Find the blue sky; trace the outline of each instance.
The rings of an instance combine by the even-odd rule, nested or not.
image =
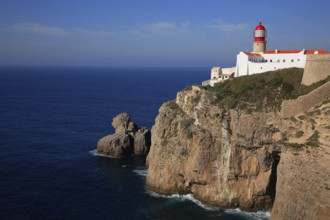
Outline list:
[[[240,51],[250,51],[252,47],[252,31],[261,19],[268,30],[268,49],[323,49],[330,50],[330,1],[326,0],[303,1],[299,0],[284,1],[280,0],[272,1],[259,1],[233,0],[229,1],[213,0],[0,0],[0,65],[85,66],[220,66],[226,67],[235,65],[236,54]]]

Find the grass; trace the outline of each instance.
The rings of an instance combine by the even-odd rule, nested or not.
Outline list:
[[[295,133],[295,137],[298,138],[302,137],[304,134],[304,132],[300,130]]]
[[[221,107],[228,109],[237,108],[248,112],[259,111],[279,111],[284,100],[297,98],[299,96],[306,94],[330,80],[330,76],[326,79],[309,86],[301,85],[301,82],[303,74],[303,69],[297,68],[292,68],[288,69],[284,69],[265,73],[239,77],[216,84],[214,87],[206,86],[202,88],[214,92],[217,98],[217,104]]]
[[[318,147],[319,145],[319,140],[318,142],[319,137],[319,133],[316,129],[316,131],[314,131],[313,135],[310,136],[307,140],[306,145],[313,147]]]
[[[283,144],[287,147],[289,147],[296,148],[296,149],[304,147],[304,144],[295,143],[287,142]]]
[[[175,100],[171,100],[173,101],[169,101],[165,103],[166,106],[173,110],[180,110],[180,107],[176,104]]]

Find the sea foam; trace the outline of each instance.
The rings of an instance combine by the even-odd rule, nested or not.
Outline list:
[[[139,176],[146,178],[144,177],[146,177],[148,172],[146,168],[144,167],[139,167],[141,168],[134,169],[133,172]]]
[[[225,212],[231,214],[238,214],[253,220],[266,220],[270,218],[270,211],[266,211],[248,212],[242,211],[238,208],[234,209],[223,209],[215,207],[208,206],[204,204],[195,198],[194,198],[192,194],[181,195],[179,194],[165,195],[161,195],[147,189],[147,193],[153,197],[170,199],[174,199],[178,201],[190,201],[194,203],[200,207],[208,211],[217,212]]]
[[[106,157],[115,159],[119,159],[117,157],[113,157],[108,155],[97,153],[97,149],[95,149],[88,152],[93,156],[104,157]]]

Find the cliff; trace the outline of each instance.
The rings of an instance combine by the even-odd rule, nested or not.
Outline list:
[[[213,104],[216,98],[208,91],[193,87],[194,89],[178,93],[176,102],[168,102],[161,107],[152,131],[152,147],[147,158],[148,168],[147,185],[149,189],[163,194],[182,193],[192,193],[194,197],[210,205],[230,208],[239,207],[244,210],[251,210],[270,209],[273,203],[275,193],[276,169],[279,157],[279,142],[282,138],[279,132],[279,115],[274,113],[261,113],[249,114],[234,110],[224,110]]]
[[[286,127],[286,132],[287,140],[282,148],[281,159],[277,170],[276,199],[272,211],[271,220],[292,219],[328,219],[330,215],[330,122],[330,99],[310,109],[306,112],[290,118],[283,120]],[[328,88],[328,95],[330,91]]]
[[[328,136],[330,124],[327,102],[318,108],[325,109],[317,113],[320,119],[317,123],[312,124],[307,116],[305,121],[294,117],[283,119],[280,111],[282,102],[286,99],[298,97],[301,93],[296,92],[304,90],[305,94],[315,87],[301,88],[288,79],[275,77],[270,79],[255,76],[252,80],[253,86],[237,81],[235,85],[228,83],[222,85],[217,89],[196,86],[190,87],[178,93],[176,100],[165,103],[160,109],[152,130],[152,145],[147,158],[148,172],[146,183],[149,189],[162,194],[192,194],[196,198],[209,205],[224,208],[234,208],[238,207],[243,210],[270,210],[275,202],[273,210],[274,219],[284,219],[279,214],[285,211],[288,217],[290,212],[306,211],[307,203],[318,198],[320,192],[325,194],[323,205],[318,208],[329,215],[329,195],[323,191],[328,189],[328,180],[319,175],[317,180],[300,182],[301,179],[320,174],[329,176],[329,169],[326,163],[329,158],[329,154],[325,154],[329,147]],[[315,186],[323,187],[321,191],[309,191],[308,196],[300,197],[305,205],[292,206],[286,210],[286,200],[294,204],[297,197],[289,197],[294,194],[302,192],[289,186],[288,176],[287,171],[292,178],[299,177],[295,181],[297,185],[302,184],[300,188],[308,190]],[[305,164],[307,172],[299,170],[299,166],[304,163],[307,157],[309,162]],[[323,162],[317,162],[316,158],[323,152],[324,158]],[[300,85],[302,72],[298,70],[297,77]],[[286,192],[282,187],[292,191],[292,195]],[[296,157],[297,150],[302,157]],[[316,142],[314,133],[319,135]],[[251,80],[246,78],[241,80],[246,82]]]

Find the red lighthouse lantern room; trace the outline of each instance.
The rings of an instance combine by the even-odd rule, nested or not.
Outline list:
[[[260,22],[258,26],[257,25],[254,31],[254,33],[253,52],[260,53],[265,51],[266,49],[266,42],[267,32],[266,28],[262,25],[262,22]]]

